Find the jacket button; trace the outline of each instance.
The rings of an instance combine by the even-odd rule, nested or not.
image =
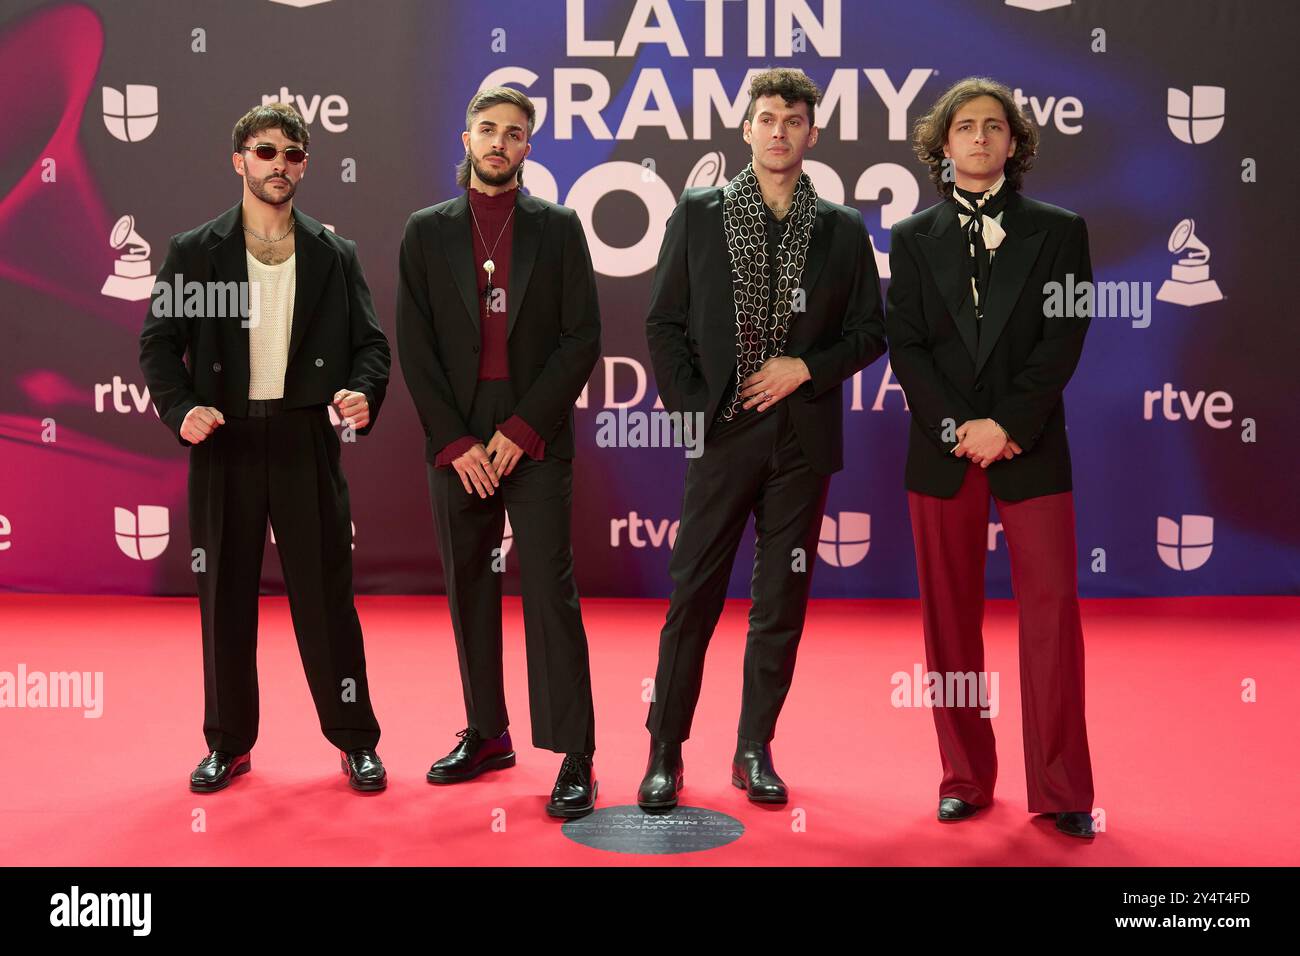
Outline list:
[[[479,350],[479,346],[475,345],[474,347],[473,345],[473,352],[478,354]]]
[[[323,367],[324,363],[323,359],[317,358],[315,361],[315,366],[319,368],[319,367]]]
[[[977,382],[974,387],[974,391],[979,392],[984,391],[984,384],[981,382]]]
[[[218,373],[222,371],[222,367],[220,362],[214,362],[212,366],[212,371]]]

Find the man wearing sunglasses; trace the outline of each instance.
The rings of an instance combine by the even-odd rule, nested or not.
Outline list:
[[[387,776],[375,750],[380,733],[370,702],[361,630],[353,599],[349,491],[340,466],[341,441],[330,420],[329,405],[336,405],[347,442],[372,429],[386,391],[391,357],[353,244],[293,207],[293,197],[306,172],[309,134],[300,115],[289,105],[274,103],[251,109],[234,127],[232,166],[242,181],[242,200],[217,218],[171,239],[140,339],[140,364],[159,415],[190,453],[189,512],[203,640],[206,756],[190,776],[191,791],[219,791],[248,770],[259,717],[256,657],[259,581],[269,519],[274,531],[298,645],[323,733],[338,750],[351,787],[363,791],[384,790]],[[196,281],[208,286],[203,315],[170,300],[172,290]],[[244,300],[234,305],[212,292],[237,288]]]

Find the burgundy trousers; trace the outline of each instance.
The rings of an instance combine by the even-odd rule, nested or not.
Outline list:
[[[1084,712],[1084,650],[1077,590],[1077,565],[1072,492],[1008,502],[994,498],[1010,555],[1013,588],[1019,611],[1019,655],[1028,806],[1030,813],[1092,812],[1094,794]],[[987,471],[971,463],[958,493],[948,500],[908,491],[919,579],[928,670],[943,675],[984,672],[982,629],[990,494]],[[943,771],[939,797],[954,797],[981,807],[992,800],[997,771],[994,733],[977,700],[966,706],[933,707]]]

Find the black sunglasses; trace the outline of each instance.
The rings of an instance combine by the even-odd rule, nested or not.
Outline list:
[[[281,150],[269,144],[259,144],[253,147],[242,147],[244,151],[252,151],[260,159],[267,161],[273,160],[283,151],[286,162],[292,165],[296,165],[304,161],[308,157],[308,152],[300,147],[292,146]]]

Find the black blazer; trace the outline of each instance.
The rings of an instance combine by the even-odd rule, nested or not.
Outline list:
[[[546,443],[546,454],[570,461],[574,453],[572,410],[600,354],[600,316],[594,273],[581,222],[573,210],[521,192],[516,199],[510,274],[506,292],[508,365],[517,400],[515,411]],[[425,458],[431,464],[446,445],[471,433],[466,423],[477,386],[481,345],[480,314],[467,193],[411,214],[401,244],[397,313],[397,339],[400,364],[426,435]]]
[[[159,415],[184,446],[191,444],[178,434],[187,412],[197,405],[213,406],[229,417],[246,416],[250,375],[249,330],[238,315],[164,316],[156,304],[164,292],[170,296],[177,278],[183,283],[249,283],[240,203],[217,218],[172,238],[157,279],[140,338],[140,366]],[[391,360],[388,342],[378,322],[353,242],[338,236],[295,207],[295,297],[284,389],[285,408],[330,404],[341,387],[367,394],[371,422],[357,434],[367,434],[375,425],[386,391]],[[188,367],[181,359],[188,351]]]
[[[807,291],[805,311],[791,316],[785,354],[804,359],[812,378],[786,399],[800,445],[815,472],[829,474],[843,467],[842,382],[883,354],[886,349],[878,273],[860,212],[819,198],[800,286]],[[653,282],[646,332],[659,392],[668,411],[686,413],[703,412],[709,429],[733,381],[737,362],[736,323],[730,258],[723,226],[723,192],[721,187],[686,188],[667,225]]]
[[[944,418],[959,424],[971,419],[992,418],[1023,448],[1023,454],[988,466],[989,486],[996,497],[1013,502],[1072,489],[1062,393],[1078,362],[1089,321],[1087,316],[1046,318],[1044,285],[1073,274],[1075,286],[1092,278],[1085,222],[1075,213],[1015,194],[1011,195],[1000,222],[1007,234],[993,258],[983,318],[977,322],[970,280],[968,251],[954,205],[947,200],[901,221],[891,231],[887,324],[892,370],[904,390],[913,417],[904,482],[910,491],[950,498],[959,490],[967,467],[979,466],[950,454],[957,441],[944,441]]]

